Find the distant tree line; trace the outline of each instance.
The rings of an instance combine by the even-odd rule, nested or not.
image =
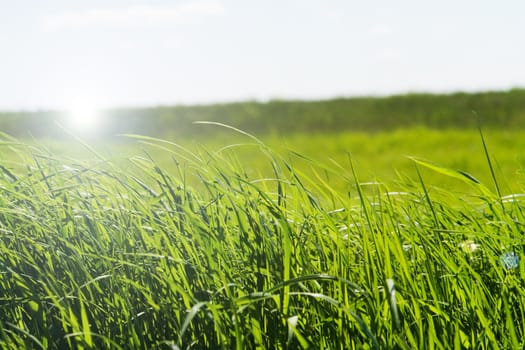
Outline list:
[[[357,131],[373,132],[418,126],[441,129],[450,128],[473,128],[477,126],[476,112],[485,127],[506,128],[525,128],[525,89],[514,89],[503,92],[456,93],[450,94],[427,94],[417,93],[387,97],[358,97],[313,101],[294,101],[276,100],[264,103],[251,101],[236,103],[190,106],[163,106],[147,108],[121,109],[104,111],[104,127],[97,132],[102,136],[124,133],[134,133],[162,137],[188,137],[196,133],[203,134],[214,132],[214,128],[193,125],[194,121],[213,121],[227,124],[257,135],[276,134]],[[60,112],[44,111],[42,112],[22,112],[0,113],[0,131],[19,137],[58,137],[65,134],[56,124],[67,125],[66,116]]]

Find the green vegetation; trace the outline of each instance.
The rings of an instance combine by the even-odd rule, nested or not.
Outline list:
[[[397,183],[407,177],[417,181],[417,175],[411,157],[427,159],[450,168],[470,173],[484,183],[493,183],[484,153],[478,130],[440,130],[420,128],[412,128],[371,134],[360,132],[330,133],[310,135],[304,134],[292,135],[288,137],[265,137],[264,141],[283,155],[308,176],[313,176],[312,169],[318,171],[311,163],[290,152],[294,151],[322,163],[336,162],[347,166],[351,157],[362,181],[369,182],[379,181],[384,182],[390,187],[397,188]],[[525,131],[497,130],[485,131],[490,151],[503,193],[508,194],[522,192],[525,186],[523,171],[525,167]],[[462,181],[422,169],[429,185],[436,185],[463,194],[473,192]],[[234,152],[242,161],[244,166],[256,174],[265,168],[260,157],[256,157],[256,147],[237,147]],[[321,174],[338,192],[346,192],[353,185],[352,181],[322,172]]]
[[[200,106],[185,106],[114,110],[106,111],[104,128],[98,132],[99,137],[125,133],[137,133],[165,138],[173,138],[214,137],[217,129],[197,127],[191,123],[198,120],[214,121],[224,123],[259,136],[276,134],[283,135],[311,133],[352,132],[374,132],[413,127],[424,127],[436,129],[462,129],[476,127],[477,121],[472,112],[478,111],[484,126],[488,128],[513,129],[523,129],[525,125],[525,89],[515,89],[506,92],[458,93],[447,95],[414,94],[377,98],[366,97],[354,98],[344,98],[322,101],[271,101],[267,103],[250,102]],[[0,130],[19,137],[37,136],[64,137],[64,131],[55,126],[55,121],[66,125],[65,116],[57,112],[48,111],[29,113],[0,113]]]
[[[520,348],[525,347],[525,275],[523,231],[525,224],[524,164],[525,134],[525,89],[498,93],[396,96],[382,99],[361,98],[311,102],[287,101],[113,111],[107,115],[106,130],[84,144],[57,127],[44,127],[63,117],[53,112],[0,114],[0,129],[17,136],[0,135],[0,348],[5,349],[210,349],[388,349],[453,348],[457,349]],[[478,110],[485,133],[481,138],[472,110]],[[219,127],[214,121],[226,123],[255,134],[259,139],[231,127]],[[113,137],[126,132],[166,138],[132,135]],[[201,119],[212,123],[193,124]]]
[[[484,183],[492,182],[477,130],[439,130],[423,128],[411,128],[372,133],[360,132],[317,133],[313,134],[300,133],[286,136],[268,135],[261,137],[263,141],[308,177],[320,176],[338,192],[346,193],[354,183],[343,177],[331,174],[312,165],[312,162],[330,164],[335,162],[347,167],[350,156],[363,182],[382,181],[393,189],[401,188],[406,177],[416,180],[417,176],[413,163],[408,157],[417,157],[427,159],[447,167],[470,173]],[[265,158],[261,156],[258,145],[245,137],[225,129],[207,125],[195,125],[201,128],[206,136],[197,137],[193,140],[178,138],[169,139],[180,145],[195,152],[199,152],[203,145],[209,150],[233,157],[250,177],[266,177],[273,176],[273,171]],[[520,193],[525,185],[525,177],[522,172],[525,167],[525,130],[485,130],[488,141],[491,155],[494,159],[494,166],[504,194]],[[139,145],[124,141],[129,139],[119,137],[106,142],[87,142],[108,158],[113,159],[136,155],[146,151],[156,159],[168,171],[174,171],[174,163],[171,154],[150,147],[143,143]],[[72,157],[89,159],[93,156],[78,141],[64,140],[38,140],[39,147],[49,148],[52,153],[66,154]],[[471,189],[462,182],[434,172],[422,170],[428,183],[452,190],[462,195],[472,194]],[[192,186],[199,186],[200,180],[190,182]],[[214,128],[213,138],[208,136]],[[401,186],[396,185],[401,181]]]
[[[485,158],[488,183],[467,174],[418,159],[411,160],[415,175],[412,180],[401,175],[394,191],[388,183],[363,183],[351,157],[344,162],[307,161],[305,156],[280,156],[255,138],[248,138],[271,174],[250,171],[236,156],[241,146],[218,152],[200,147],[190,152],[176,144],[145,137],[134,137],[148,148],[138,156],[108,158],[95,152],[89,160],[70,159],[3,136],[0,146],[5,157],[0,163],[0,345],[4,348],[143,348],[192,349],[297,348],[364,349],[475,348],[523,348],[525,328],[523,244],[524,209],[521,194],[501,196],[501,176],[491,158]],[[438,188],[427,180],[427,170],[463,183],[470,189],[470,196]],[[347,191],[335,190],[331,182],[345,182]],[[478,137],[482,158],[489,154]],[[303,161],[309,164],[310,172],[303,173]]]

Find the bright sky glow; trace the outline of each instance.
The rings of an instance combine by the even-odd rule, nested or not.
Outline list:
[[[102,127],[101,122],[101,111],[92,104],[83,102],[81,103],[76,103],[68,108],[66,109],[65,113],[67,126],[72,129],[75,133],[94,133],[97,129]]]
[[[205,103],[253,99],[264,100],[274,98],[326,98],[340,96],[401,93],[409,91],[445,91],[503,89],[525,86],[525,48],[523,44],[525,3],[521,0],[485,1],[453,1],[425,2],[413,0],[386,1],[322,0],[280,0],[252,1],[230,0],[97,0],[83,1],[59,0],[0,0],[0,110],[11,109],[69,108],[70,100],[88,98],[102,107]]]

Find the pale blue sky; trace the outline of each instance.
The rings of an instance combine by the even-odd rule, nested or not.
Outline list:
[[[98,0],[83,1],[69,0],[0,0],[0,109],[66,108],[76,101],[84,101],[101,107],[220,102],[252,99],[293,98],[315,99],[342,96],[401,93],[409,91],[444,91],[502,89],[525,86],[525,1],[372,1],[312,0],[290,1],[185,0],[181,1],[153,0],[148,1]]]

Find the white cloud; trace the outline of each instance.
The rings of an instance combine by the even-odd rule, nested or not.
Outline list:
[[[173,6],[151,6],[147,5],[122,8],[99,8],[80,11],[71,11],[48,15],[43,18],[43,24],[45,29],[50,30],[58,30],[74,28],[104,25],[119,26],[156,26],[160,25],[185,23],[197,21],[203,17],[220,15],[224,13],[225,9],[222,3],[218,1],[202,1],[198,2],[189,2]]]

